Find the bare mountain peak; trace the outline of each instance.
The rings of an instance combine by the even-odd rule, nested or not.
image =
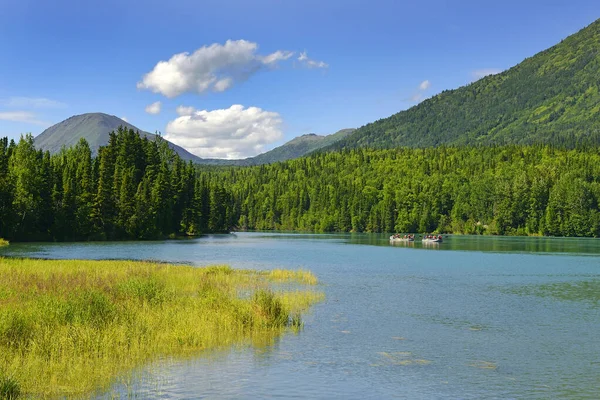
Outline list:
[[[70,147],[76,145],[78,141],[83,137],[89,144],[93,154],[97,153],[99,147],[107,145],[109,138],[109,133],[117,130],[120,126],[137,131],[144,137],[154,140],[156,135],[143,131],[131,124],[113,115],[98,112],[94,113],[87,113],[73,116],[63,121],[48,128],[34,139],[36,147],[45,150],[55,153],[59,151],[64,147]],[[169,146],[184,160],[190,160],[194,162],[201,162],[200,158],[190,153],[186,150],[174,144],[169,142]]]

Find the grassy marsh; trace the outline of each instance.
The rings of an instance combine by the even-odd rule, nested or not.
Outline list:
[[[160,357],[193,355],[202,350],[226,346],[268,333],[278,334],[289,328],[297,328],[302,325],[300,313],[323,298],[323,294],[310,287],[318,282],[309,271],[264,271],[234,270],[226,266],[200,268],[146,262],[8,259],[0,258],[0,379],[14,392],[29,397],[79,396],[108,388],[115,378]],[[280,282],[297,283],[294,290],[272,289]]]

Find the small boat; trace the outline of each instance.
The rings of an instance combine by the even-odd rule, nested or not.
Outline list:
[[[403,236],[397,235],[394,235],[390,236],[390,242],[414,242],[414,235],[407,235]]]
[[[423,236],[422,241],[422,243],[426,244],[433,243],[440,243],[444,240],[443,239],[441,235],[437,236],[433,236],[427,237],[428,236]]]

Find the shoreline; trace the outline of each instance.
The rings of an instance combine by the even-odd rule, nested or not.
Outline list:
[[[233,269],[227,266],[198,267],[143,261],[52,260],[0,257],[0,334],[0,384],[12,384],[16,394],[25,397],[79,396],[108,390],[117,378],[128,375],[137,368],[163,357],[193,356],[205,350],[227,347],[263,335],[278,336],[291,329],[296,331],[302,328],[301,313],[323,298],[324,294],[314,289],[317,279],[311,272],[300,270],[280,270],[262,271]],[[274,283],[289,283],[298,290],[274,290]]]

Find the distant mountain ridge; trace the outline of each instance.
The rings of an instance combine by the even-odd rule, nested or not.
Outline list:
[[[74,146],[82,138],[86,139],[92,151],[92,155],[96,155],[99,147],[107,145],[109,140],[109,133],[117,130],[119,126],[138,131],[142,137],[147,137],[151,140],[156,139],[157,135],[143,131],[129,123],[115,116],[102,113],[88,113],[74,116],[50,127],[34,138],[34,143],[37,148],[53,153],[57,153],[64,147],[68,148]],[[183,160],[197,163],[201,163],[202,159],[196,156],[179,146],[167,141],[169,147],[175,151]]]
[[[527,59],[515,66],[499,74],[489,76],[463,87],[443,92],[409,109],[361,127],[345,138],[322,150],[326,151],[360,147],[384,148],[407,147],[432,147],[440,145],[491,145],[548,143],[571,146],[579,144],[600,145],[600,19],[585,28],[563,40],[558,44]]]
[[[264,153],[248,159],[252,163],[249,165],[256,165],[265,164],[297,158],[304,156],[314,151],[335,143],[352,133],[355,129],[354,128],[343,129],[333,134],[323,136],[312,133],[303,135],[295,138],[276,148]]]
[[[34,138],[34,143],[37,148],[57,154],[63,147],[73,147],[81,138],[85,138],[95,156],[99,148],[108,144],[109,133],[117,130],[119,126],[139,132],[141,136],[145,136],[152,140],[156,138],[155,134],[143,131],[131,124],[115,116],[102,113],[88,113],[74,116],[50,127]],[[276,148],[257,156],[238,160],[214,159],[203,159],[192,154],[183,148],[168,141],[169,146],[185,161],[191,161],[198,164],[250,166],[283,161],[303,156],[318,149],[332,144],[342,139],[355,129],[343,129],[334,134],[324,136],[309,134],[298,137]]]

